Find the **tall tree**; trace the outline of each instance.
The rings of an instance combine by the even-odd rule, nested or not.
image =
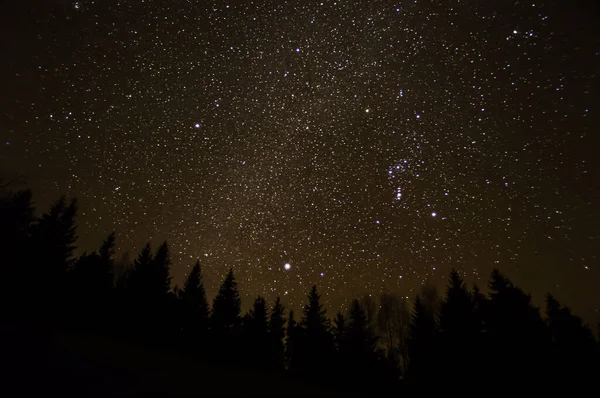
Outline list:
[[[81,327],[97,330],[108,327],[108,318],[113,302],[114,278],[113,273],[115,234],[111,233],[103,243],[98,254],[94,251],[90,254],[84,253],[77,260],[69,273],[69,290],[74,296],[70,301],[72,307],[79,316],[72,319]]]
[[[346,317],[339,311],[334,319],[333,335],[335,347],[336,351],[339,353],[343,348],[346,332]]]
[[[555,380],[562,380],[564,384],[587,385],[599,372],[598,356],[596,352],[595,341],[591,329],[583,323],[582,319],[572,314],[569,308],[564,306],[549,293],[546,300],[546,322],[550,331],[552,342],[552,369]]]
[[[103,282],[108,288],[113,289],[115,282],[115,268],[114,270],[115,261],[114,257],[116,252],[115,248],[116,236],[115,232],[113,230],[103,242],[99,250],[99,254],[103,270],[104,277]]]
[[[453,269],[450,274],[450,281],[445,299],[442,304],[440,314],[442,376],[449,381],[466,383],[477,369],[479,361],[475,360],[479,352],[477,344],[479,340],[481,329],[475,313],[474,300],[457,271]]]
[[[252,364],[261,368],[268,367],[271,357],[271,349],[268,325],[268,313],[265,299],[259,295],[255,300],[252,308],[244,318],[243,326],[245,350],[248,358]]]
[[[521,383],[530,384],[533,379],[544,377],[547,372],[546,368],[549,363],[547,356],[547,349],[549,341],[549,334],[539,313],[539,309],[532,304],[530,296],[517,287],[507,278],[497,270],[493,270],[489,286],[491,291],[484,318],[487,339],[490,374],[503,378],[517,385]]]
[[[358,300],[354,299],[351,303],[345,335],[347,340],[346,349],[354,356],[362,359],[367,358],[374,353],[377,340],[371,331],[366,312]]]
[[[432,307],[423,305],[420,295],[416,297],[413,313],[412,320],[410,325],[408,346],[409,354],[409,365],[405,375],[408,382],[416,384],[425,384],[437,380],[439,373],[438,367],[439,361],[439,333],[436,322],[436,316]]]
[[[162,303],[166,299],[167,295],[171,288],[171,282],[170,269],[171,263],[170,254],[167,242],[165,241],[159,246],[151,263],[153,275],[152,282],[152,289],[155,290],[156,300]]]
[[[330,331],[330,322],[326,315],[326,311],[320,301],[320,295],[318,294],[316,285],[313,285],[308,295],[308,302],[304,307],[303,316],[301,324],[303,331],[301,357],[301,366],[308,378],[318,382],[324,381],[327,368],[329,367],[333,358],[333,340]]]
[[[218,293],[213,302],[213,309],[211,321],[213,331],[215,332],[217,338],[228,338],[238,336],[240,332],[241,320],[240,311],[241,313],[241,301],[236,281],[234,276],[233,269],[230,269],[219,289]]]
[[[151,247],[149,241],[142,249],[133,263],[130,271],[127,276],[126,286],[129,300],[134,301],[139,301],[144,294],[144,291],[147,284],[147,280],[150,278],[151,272],[151,263],[153,259]]]
[[[301,328],[295,320],[294,311],[290,309],[288,316],[286,331],[286,369],[291,373],[298,373],[300,369],[298,362],[299,361],[298,354],[300,347]]]
[[[20,307],[21,300],[14,300],[19,293],[20,283],[27,275],[28,266],[26,262],[28,255],[27,247],[34,218],[34,210],[32,202],[32,194],[30,190],[13,193],[8,192],[0,195],[0,242],[0,252],[2,256],[0,260],[0,305],[3,313],[9,313],[13,316],[20,316],[23,312]]]
[[[197,348],[204,340],[208,331],[210,310],[203,282],[200,262],[197,260],[194,266],[184,282],[183,288],[179,293],[180,306],[181,312],[180,316],[182,329],[186,341],[192,341],[192,346]]]
[[[285,349],[284,345],[285,329],[284,307],[281,303],[279,295],[276,299],[270,314],[269,325],[269,332],[271,347],[271,367],[273,370],[280,371],[284,369],[285,361]]]
[[[63,310],[67,292],[66,286],[67,278],[67,271],[73,263],[73,252],[75,248],[76,236],[76,226],[75,221],[77,210],[77,202],[73,198],[68,204],[65,197],[60,197],[51,207],[50,211],[39,218],[32,228],[30,250],[27,254],[29,258],[31,270],[35,276],[30,280],[36,284],[28,297],[38,302],[33,306],[48,316],[57,316],[59,312]]]
[[[373,333],[376,329],[377,319],[377,304],[375,300],[372,295],[368,294],[369,295],[363,295],[359,300],[360,305],[364,311],[368,327]]]
[[[372,330],[365,310],[359,301],[356,299],[351,303],[344,335],[340,348],[340,352],[343,362],[342,366],[349,384],[352,390],[366,391],[370,391],[379,386],[376,380],[383,376],[382,371],[383,365],[376,350],[377,339],[374,335]]]

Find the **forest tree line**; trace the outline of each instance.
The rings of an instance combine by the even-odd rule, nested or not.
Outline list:
[[[171,286],[169,246],[166,242],[153,249],[149,242],[126,270],[115,272],[115,233],[110,234],[97,250],[75,257],[77,201],[60,198],[42,216],[36,217],[30,190],[1,193],[0,204],[2,258],[0,276],[4,319],[17,319],[69,328],[78,332],[101,334],[154,347],[168,348],[197,359],[227,366],[250,367],[344,390],[370,392],[404,386],[436,386],[485,384],[524,385],[551,380],[556,384],[590,384],[599,374],[599,346],[590,328],[551,295],[547,296],[544,314],[532,303],[531,297],[496,269],[490,275],[488,294],[484,294],[475,286],[469,290],[458,272],[452,270],[444,297],[432,286],[425,286],[411,302],[393,294],[383,294],[377,299],[367,296],[352,301],[347,313],[327,314],[316,286],[311,287],[301,313],[286,309],[279,297],[271,304],[258,295],[248,313],[243,314],[238,286],[233,270],[229,271],[211,305],[205,292],[200,261],[195,263],[181,288]]]

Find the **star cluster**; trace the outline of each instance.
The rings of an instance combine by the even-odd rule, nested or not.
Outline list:
[[[4,45],[2,104],[2,173],[20,169],[43,205],[60,193],[77,196],[81,200],[80,233],[82,248],[94,248],[111,229],[118,232],[120,250],[134,254],[148,240],[169,239],[173,254],[175,282],[179,283],[198,257],[203,264],[210,294],[230,266],[234,267],[245,295],[283,296],[290,305],[299,305],[311,284],[318,283],[329,306],[336,308],[358,294],[396,291],[411,297],[425,280],[440,283],[453,266],[462,272],[470,283],[484,285],[490,269],[498,267],[537,295],[551,290],[590,316],[598,307],[598,172],[598,79],[600,42],[593,16],[598,10],[586,2],[439,1],[389,0],[283,1],[51,0],[30,7],[16,2],[3,18],[4,32],[18,39]]]

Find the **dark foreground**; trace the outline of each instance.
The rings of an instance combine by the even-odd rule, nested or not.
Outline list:
[[[139,346],[105,337],[84,335],[62,330],[49,331],[37,326],[13,323],[1,323],[0,337],[2,378],[1,396],[99,397],[162,397],[194,395],[204,395],[224,397],[255,396],[323,397],[350,396],[346,393],[340,394],[322,387],[306,385],[286,377],[256,371],[251,369],[223,367],[184,357],[176,353]]]

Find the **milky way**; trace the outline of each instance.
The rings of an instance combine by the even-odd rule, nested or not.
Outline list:
[[[43,206],[61,193],[80,198],[80,250],[94,248],[113,228],[119,235],[119,249],[134,255],[146,241],[168,239],[172,248],[174,281],[180,284],[189,266],[201,259],[210,294],[230,266],[234,268],[246,300],[253,295],[282,296],[288,305],[298,305],[313,282],[318,284],[329,306],[336,309],[354,295],[391,291],[412,297],[427,279],[442,286],[452,266],[483,287],[492,267],[498,267],[541,300],[549,290],[590,317],[599,314],[598,221],[598,81],[600,46],[594,2],[432,1],[270,1],[54,0],[41,2],[10,2],[2,18],[3,34],[14,39],[3,45],[0,169],[5,177],[18,170]]]

